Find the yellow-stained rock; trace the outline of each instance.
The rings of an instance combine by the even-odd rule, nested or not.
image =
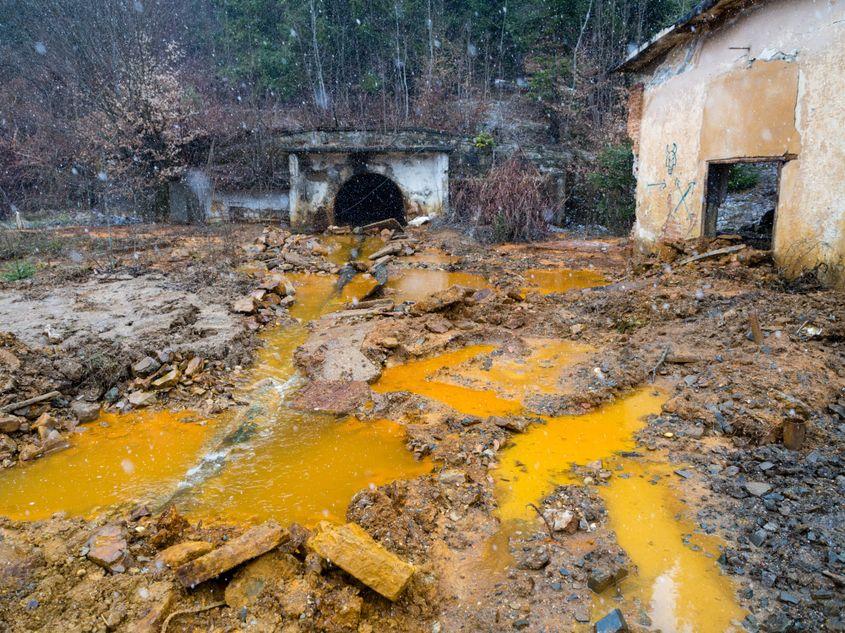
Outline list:
[[[277,547],[287,536],[287,531],[271,520],[250,529],[242,535],[230,541],[224,545],[177,568],[176,575],[183,587],[190,588],[217,576],[248,560],[255,558]]]
[[[308,541],[308,546],[315,552],[339,567],[369,587],[390,600],[395,601],[407,585],[416,569],[412,565],[402,560],[379,544],[362,528],[353,522],[338,527],[327,522],[320,522],[316,532]]]
[[[185,541],[162,550],[156,557],[155,562],[173,568],[177,567],[206,554],[215,548],[211,543],[204,541]]]
[[[295,577],[301,564],[290,554],[278,552],[270,552],[248,563],[238,570],[231,582],[227,585],[224,598],[228,606],[234,609],[238,609],[251,604],[257,600],[261,594],[271,592],[279,595],[286,592],[283,588],[285,581]]]

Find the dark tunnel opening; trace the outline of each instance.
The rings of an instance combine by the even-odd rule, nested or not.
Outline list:
[[[334,208],[334,220],[336,225],[346,225],[361,226],[384,219],[394,218],[401,223],[405,224],[404,203],[402,194],[399,188],[391,179],[376,173],[365,173],[353,176],[342,185],[335,199]]]

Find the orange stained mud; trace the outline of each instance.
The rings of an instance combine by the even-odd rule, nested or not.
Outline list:
[[[95,422],[81,426],[71,437],[71,448],[3,472],[0,478],[0,515],[19,520],[40,520],[62,510],[73,515],[92,516],[97,508],[134,500],[152,500],[170,492],[197,458],[216,426],[214,422],[207,423],[195,413],[187,411],[177,412],[144,410],[125,415],[105,413]]]
[[[524,340],[530,353],[525,357],[506,354],[494,354],[488,367],[467,363],[455,369],[454,375],[460,382],[480,391],[496,390],[508,399],[524,401],[528,395],[543,393],[548,394],[560,392],[558,379],[563,368],[583,360],[592,349],[588,346],[577,342],[560,339],[528,338]],[[448,374],[443,381],[454,380]]]
[[[600,272],[584,269],[580,270],[570,269],[530,269],[525,272],[524,276],[527,285],[522,291],[527,292],[539,292],[543,294],[560,293],[575,289],[594,287],[607,285],[607,280]]]
[[[452,272],[429,269],[403,269],[399,275],[391,276],[387,282],[386,287],[395,291],[395,297],[400,301],[418,301],[433,293],[445,290],[454,285],[459,285],[477,289],[490,287],[489,283],[481,276],[463,272]]]
[[[427,358],[410,362],[385,369],[380,378],[371,388],[375,391],[381,393],[406,391],[438,401],[464,414],[483,417],[494,415],[498,416],[518,413],[522,405],[517,401],[500,397],[493,389],[481,390],[438,380],[432,376],[444,368],[453,368],[484,354],[492,352],[496,347],[489,345],[474,345]]]
[[[332,416],[296,412],[285,409],[260,437],[242,450],[217,474],[206,480],[181,503],[182,509],[192,518],[210,520],[220,519],[257,522],[272,518],[284,524],[295,522],[310,526],[325,518],[343,522],[348,502],[359,490],[429,473],[433,466],[429,460],[417,461],[407,448],[404,427],[391,421],[361,422],[354,418],[339,420]]]
[[[600,487],[600,492],[607,506],[611,527],[616,533],[618,542],[637,566],[637,572],[622,581],[618,587],[629,602],[635,599],[649,615],[655,630],[684,633],[719,633],[742,629],[734,624],[745,618],[745,613],[736,602],[734,582],[722,574],[716,561],[720,553],[718,538],[694,532],[695,526],[674,485],[673,466],[666,463],[619,458],[606,464],[614,473],[609,486]],[[612,589],[594,599],[594,615],[602,614],[616,607]],[[615,471],[616,464],[621,464],[625,471]],[[636,618],[636,612],[631,610],[631,618]],[[691,546],[702,549],[696,552]],[[623,473],[631,477],[619,477]]]

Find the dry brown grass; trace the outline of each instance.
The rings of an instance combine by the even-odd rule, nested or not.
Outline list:
[[[502,163],[493,167],[485,177],[468,179],[460,183],[454,194],[453,203],[458,219],[474,226],[479,238],[495,242],[521,242],[539,239],[546,235],[549,227],[543,216],[550,199],[548,192],[549,181],[522,153],[517,153]]]

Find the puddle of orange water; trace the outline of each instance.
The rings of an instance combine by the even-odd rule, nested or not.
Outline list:
[[[339,420],[333,416],[308,414],[284,409],[273,423],[262,432],[260,438],[248,444],[217,474],[206,480],[185,498],[181,508],[192,518],[213,520],[223,516],[227,520],[255,522],[271,518],[285,524],[292,522],[311,525],[323,519],[344,520],[346,507],[352,496],[359,490],[388,483],[399,478],[410,478],[430,472],[433,464],[428,460],[417,461],[406,448],[404,427],[391,421],[361,422],[354,418]]]
[[[464,414],[478,416],[505,415],[517,413],[522,407],[518,401],[506,399],[499,396],[492,390],[481,391],[476,389],[437,380],[432,378],[433,374],[444,368],[453,368],[479,356],[493,351],[496,347],[489,345],[474,345],[453,351],[391,367],[384,370],[381,377],[372,387],[374,391],[382,393],[406,391],[436,400]]]
[[[410,256],[402,259],[404,262],[430,264],[437,265],[447,265],[456,263],[460,261],[460,257],[452,256],[445,253],[441,249],[430,248],[419,251]]]
[[[102,414],[98,421],[84,426],[71,436],[71,448],[4,472],[0,481],[0,515],[19,520],[40,520],[62,510],[73,515],[91,516],[96,508],[134,500],[150,500],[165,494],[174,487],[213,433],[215,422],[200,424],[203,420],[196,413],[145,410],[126,415]]]
[[[595,271],[580,269],[528,269],[524,275],[527,285],[522,291],[527,292],[539,292],[543,294],[560,293],[575,289],[594,287],[606,285],[607,281],[601,273]]]
[[[558,484],[571,482],[570,469],[573,464],[583,464],[612,455],[616,452],[633,450],[635,446],[634,433],[645,425],[644,416],[659,412],[665,396],[651,389],[643,389],[587,414],[546,418],[546,424],[532,426],[528,432],[512,437],[512,444],[500,453],[500,466],[494,473],[497,481],[497,498],[499,502],[499,517],[503,522],[531,518],[532,511],[527,504],[537,503]]]
[[[341,266],[351,260],[366,260],[369,256],[385,246],[385,242],[380,237],[374,236],[360,236],[352,234],[323,236],[319,239],[328,249],[327,259],[337,266]]]
[[[719,552],[719,538],[694,532],[695,526],[688,516],[689,512],[673,485],[673,467],[666,463],[620,458],[607,462],[612,471],[618,462],[631,477],[621,477],[615,469],[610,485],[601,487],[600,492],[607,506],[611,527],[615,532],[619,543],[637,565],[637,572],[624,579],[618,587],[628,600],[637,599],[648,614],[656,630],[684,633],[719,633],[738,629],[731,624],[742,620],[745,614],[735,601],[733,581],[722,574],[716,562]],[[610,591],[595,598],[594,604],[596,613],[603,613],[616,607]],[[688,542],[702,549],[696,552],[684,543],[685,535],[691,535]]]
[[[499,468],[494,472],[503,535],[511,534],[534,518],[528,504],[537,503],[558,485],[577,482],[571,474],[571,466],[601,459],[614,473],[609,485],[598,487],[607,506],[611,527],[638,570],[619,585],[630,609],[634,598],[644,606],[655,627],[664,631],[693,632],[721,632],[731,630],[731,622],[744,616],[736,602],[732,581],[721,574],[715,562],[719,542],[717,538],[697,535],[691,540],[704,549],[695,552],[683,543],[684,534],[692,534],[694,526],[690,520],[677,518],[685,507],[669,483],[673,467],[664,462],[647,462],[618,458],[613,454],[635,449],[634,433],[645,425],[645,416],[659,412],[666,396],[652,389],[641,389],[633,394],[588,414],[547,418],[547,424],[531,427],[528,432],[513,438],[513,444],[501,452]],[[609,594],[595,597],[595,613],[604,613],[618,606]],[[613,467],[620,462],[631,477],[622,477]],[[500,551],[506,539],[500,534],[492,546]],[[496,560],[501,560],[501,552],[492,552]],[[662,478],[651,484],[655,474]],[[631,611],[633,622],[637,613]]]
[[[549,394],[559,392],[558,378],[563,367],[576,363],[584,359],[591,348],[583,344],[563,339],[550,339],[528,338],[524,341],[530,352],[525,357],[506,354],[493,355],[488,367],[477,364],[465,364],[455,368],[444,377],[444,381],[460,380],[460,384],[465,384],[479,391],[496,390],[508,399],[524,401],[527,396],[534,394]]]
[[[142,410],[123,415],[104,414],[99,421],[85,426],[68,450],[40,459],[32,464],[0,473],[0,514],[21,519],[45,518],[58,511],[87,515],[95,509],[142,497],[164,500],[177,490],[176,503],[204,518],[227,520],[275,518],[280,521],[310,522],[326,515],[341,519],[345,507],[354,492],[371,484],[381,485],[395,479],[415,476],[431,470],[430,461],[416,461],[405,446],[404,427],[392,422],[363,423],[353,419],[338,420],[331,416],[290,411],[285,407],[283,397],[295,375],[293,352],[308,336],[304,323],[343,306],[346,301],[358,297],[370,282],[360,276],[338,293],[335,276],[290,274],[298,293],[290,314],[304,322],[267,331],[250,377],[255,383],[245,393],[251,404],[243,413],[221,415],[205,426],[180,422],[192,414]]]
[[[481,276],[463,272],[452,272],[428,269],[404,269],[400,274],[391,276],[387,282],[386,287],[395,291],[396,298],[401,301],[418,301],[433,293],[445,290],[454,285],[459,285],[477,289],[489,287],[488,282]]]

